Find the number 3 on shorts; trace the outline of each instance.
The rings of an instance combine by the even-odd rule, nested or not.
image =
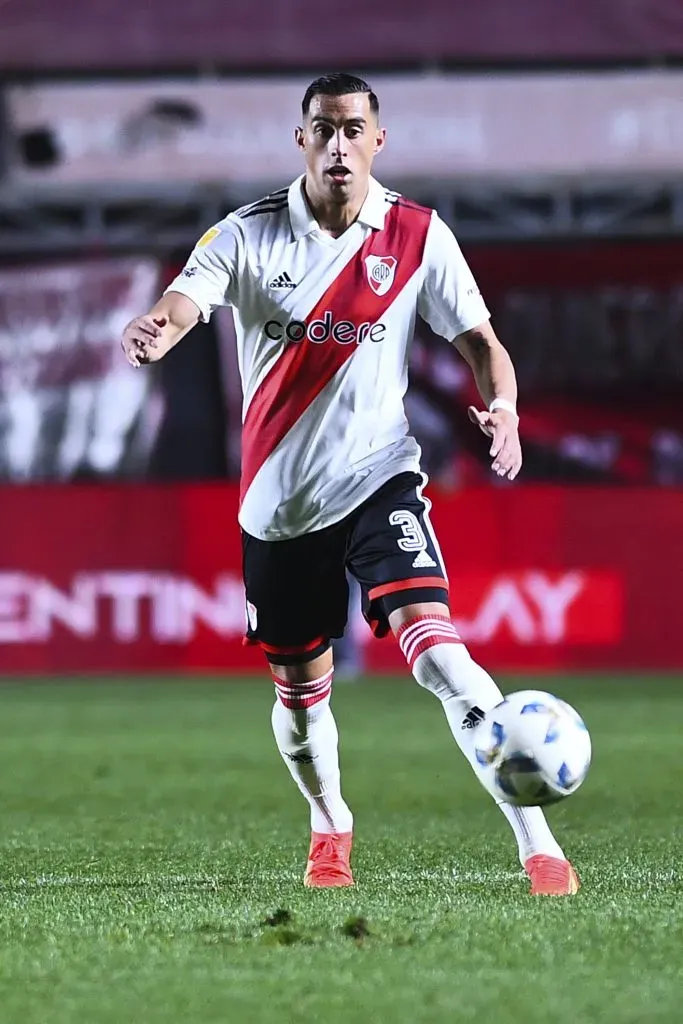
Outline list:
[[[427,540],[419,520],[413,513],[407,510],[396,510],[389,515],[390,526],[400,526],[403,536],[396,541],[400,549],[405,552],[415,552],[424,551],[427,547]]]

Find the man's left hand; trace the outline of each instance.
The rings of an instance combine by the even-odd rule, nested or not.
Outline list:
[[[510,480],[514,480],[522,467],[522,454],[518,428],[519,424],[519,418],[511,412],[501,409],[491,412],[478,410],[471,405],[468,409],[468,414],[471,421],[479,426],[483,433],[492,438],[492,442],[489,454],[493,457],[492,468],[500,477],[506,477]]]

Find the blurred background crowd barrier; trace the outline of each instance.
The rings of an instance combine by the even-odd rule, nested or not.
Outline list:
[[[328,69],[366,74],[379,94],[390,143],[375,167],[380,180],[437,209],[456,231],[518,371],[526,464],[512,487],[491,476],[482,437],[467,423],[466,406],[476,399],[470,373],[458,355],[422,323],[416,327],[407,410],[432,482],[436,521],[451,576],[454,613],[464,634],[489,662],[506,668],[683,666],[683,635],[675,620],[683,557],[683,7],[678,0],[509,0],[397,2],[387,9],[349,0],[339,27],[308,0],[106,4],[98,0],[6,0],[0,14],[0,671],[251,668],[261,661],[239,642],[245,621],[235,512],[241,399],[231,312],[222,310],[159,365],[139,373],[124,363],[117,341],[126,322],[149,307],[210,223],[300,173],[292,132],[306,83]],[[349,636],[370,670],[398,667],[392,643],[372,643],[355,616]]]

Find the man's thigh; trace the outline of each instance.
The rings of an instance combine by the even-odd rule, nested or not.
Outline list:
[[[289,540],[270,542],[260,540],[242,532],[243,554],[243,571],[247,602],[248,640],[259,643],[267,654],[298,655],[312,655],[322,645],[326,646],[330,638],[342,635],[346,625],[348,601],[348,586],[345,575],[344,556],[346,544],[344,526],[339,525]]]
[[[447,603],[448,583],[438,544],[429,519],[430,504],[422,495],[423,476],[416,473],[402,473],[393,478],[361,506],[354,515],[347,553],[347,565],[360,584],[363,598],[363,613],[377,636],[385,636],[389,630],[388,616],[395,609],[404,605],[426,602]]]

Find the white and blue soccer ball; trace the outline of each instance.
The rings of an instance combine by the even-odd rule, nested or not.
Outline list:
[[[480,775],[482,782],[497,799],[520,806],[540,806],[557,802],[577,791],[586,777],[591,761],[591,739],[585,724],[576,710],[564,701],[548,693],[534,690],[525,690],[510,694],[487,714],[476,730],[475,754],[482,771]]]

